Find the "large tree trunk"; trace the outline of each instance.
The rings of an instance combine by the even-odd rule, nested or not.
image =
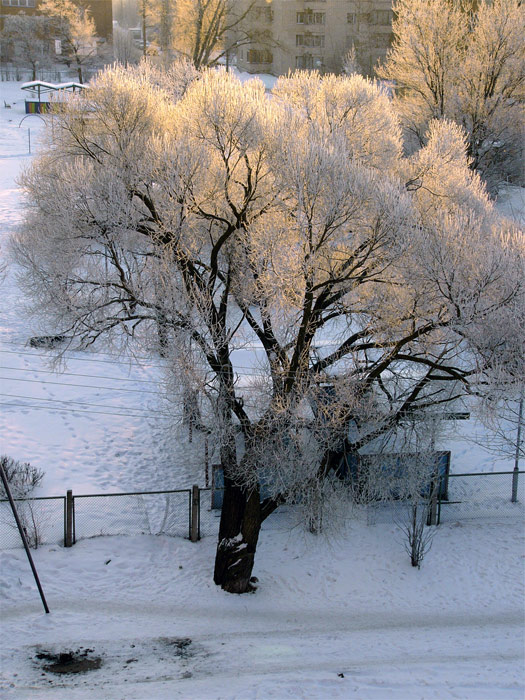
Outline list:
[[[231,477],[230,464],[226,464],[223,457],[224,483],[224,494],[217,550],[215,562],[214,581],[225,590],[232,593],[243,593],[252,591],[254,588],[251,580],[255,554],[261,523],[261,512],[259,492],[258,488],[249,492],[234,483]]]

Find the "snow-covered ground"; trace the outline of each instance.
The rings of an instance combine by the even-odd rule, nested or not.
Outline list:
[[[216,589],[211,580],[215,538],[206,538],[196,544],[177,538],[101,538],[82,541],[69,550],[47,547],[36,551],[36,561],[52,613],[44,614],[21,550],[0,553],[3,606],[0,697],[10,698],[123,700],[200,699],[289,699],[428,700],[520,700],[523,696],[523,532],[519,524],[442,526],[421,570],[412,569],[393,527],[352,524],[346,534],[332,543],[290,531],[286,519],[276,515],[262,532],[255,572],[261,583],[255,595],[233,596]],[[53,676],[36,657],[38,651],[54,652],[75,651],[82,647],[103,658],[102,668],[77,676]],[[182,659],[173,641],[185,638],[192,639]]]
[[[525,556],[523,522],[507,520],[449,522],[441,525],[421,570],[412,569],[395,526],[383,523],[370,526],[356,518],[331,542],[299,532],[286,512],[274,514],[263,529],[254,573],[261,580],[256,594],[238,597],[223,593],[212,584],[214,537],[193,544],[179,537],[110,537],[80,541],[71,549],[45,545],[33,553],[52,614],[44,615],[23,550],[0,551],[1,640],[0,698],[188,699],[311,698],[405,699],[516,700],[524,698],[524,590]],[[0,334],[0,452],[34,464],[46,471],[39,495],[63,495],[68,487],[79,493],[186,487],[193,483],[204,485],[202,442],[174,429],[157,394],[161,375],[160,360],[125,362],[110,354],[78,353],[69,356],[64,372],[53,373],[45,351],[27,346],[28,338],[39,333],[22,314],[14,270],[9,269],[1,287]],[[24,117],[24,95],[16,83],[0,83],[0,249],[3,257],[8,235],[20,220],[22,199],[15,177],[29,161],[28,127],[34,152],[43,123],[38,116]],[[488,471],[512,468],[511,461],[500,462],[459,435],[442,447],[452,450],[452,471]],[[57,675],[43,669],[47,662],[36,654],[89,650],[87,657],[101,657],[101,667],[79,675]],[[510,187],[504,196],[508,214],[524,209],[522,192]],[[470,422],[459,424],[462,433],[477,430]]]

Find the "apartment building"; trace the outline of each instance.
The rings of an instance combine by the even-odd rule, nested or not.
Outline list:
[[[249,36],[253,36],[252,42],[238,49],[237,62],[239,69],[248,72],[264,72],[276,75],[282,75],[296,69],[315,69],[321,72],[340,72],[345,54],[355,45],[359,66],[364,74],[371,76],[378,59],[383,59],[392,41],[392,0],[263,0],[257,0],[248,12],[243,29]],[[253,0],[240,0],[247,10]]]

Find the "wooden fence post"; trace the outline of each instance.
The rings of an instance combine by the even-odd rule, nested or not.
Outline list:
[[[200,491],[198,485],[193,485],[192,489],[191,508],[191,524],[190,539],[193,543],[200,539]]]
[[[70,547],[74,544],[73,537],[74,507],[74,502],[72,492],[72,490],[67,490],[66,495],[66,499],[65,506],[66,510],[65,517],[65,528],[64,547]]]

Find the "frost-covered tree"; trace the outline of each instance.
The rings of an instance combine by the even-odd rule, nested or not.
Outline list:
[[[37,80],[37,69],[46,67],[49,63],[50,52],[49,31],[49,18],[37,16],[29,16],[22,14],[5,17],[1,34],[3,39],[13,44],[13,58],[15,63],[23,67],[29,67],[32,74],[32,80]]]
[[[61,55],[65,61],[73,62],[77,71],[79,83],[83,83],[84,76],[83,72],[86,65],[90,63],[96,54],[96,47],[95,24],[87,8],[82,3],[75,0],[43,0],[39,4],[39,9],[41,13],[51,18],[53,22],[53,29],[57,39],[61,42]]]
[[[525,48],[522,35],[525,22],[525,10],[520,0],[483,0],[479,3],[453,3],[446,0],[397,0],[393,25],[395,40],[384,64],[378,70],[379,77],[396,82],[396,105],[405,127],[415,138],[415,143],[421,145],[431,120],[445,117],[464,127],[468,135],[468,153],[473,168],[478,170],[492,190],[505,178],[522,179],[525,66]]]
[[[269,47],[272,43],[271,37],[266,30],[247,20],[255,5],[255,0],[178,0],[174,17],[174,23],[172,32],[174,47],[179,53],[192,61],[197,68],[215,65],[223,61],[228,63],[229,59],[240,47],[255,43]]]
[[[139,50],[135,45],[133,37],[129,30],[118,26],[113,27],[113,51],[115,59],[124,66],[137,64],[141,55]]]
[[[513,392],[509,390],[496,396],[492,396],[482,403],[479,413],[480,420],[484,427],[483,434],[474,437],[475,441],[501,459],[514,460],[514,469],[520,469],[520,464],[525,458],[525,390],[523,385]]]
[[[113,68],[97,76],[86,96],[75,97],[55,119],[54,140],[22,178],[28,202],[25,222],[13,245],[35,316],[70,338],[71,347],[84,348],[105,338],[124,348],[129,341],[162,348],[185,395],[191,390],[201,396],[200,415],[215,435],[224,473],[225,489],[214,578],[227,592],[248,591],[261,523],[286,499],[319,502],[323,484],[335,485],[341,451],[357,452],[412,414],[438,410],[470,390],[470,381],[488,370],[492,354],[482,349],[483,330],[489,327],[512,347],[514,328],[508,318],[523,311],[523,235],[497,217],[478,177],[468,169],[462,132],[448,121],[432,124],[424,147],[412,158],[403,158],[399,127],[389,101],[381,90],[356,74],[350,78],[301,73],[279,79],[271,100],[258,80],[243,85],[226,72],[209,70],[197,75],[186,65],[166,77],[144,64],[136,69]],[[235,350],[257,345],[258,372],[247,378],[236,370]]]
[[[483,433],[474,436],[473,440],[501,459],[513,460],[515,468],[518,469],[521,461],[525,458],[525,412],[524,408],[525,392],[525,383],[523,379],[523,368],[515,361],[524,353],[525,339],[525,314],[513,316],[512,323],[516,326],[515,343],[510,344],[506,339],[502,342],[493,331],[489,331],[479,342],[480,347],[485,356],[489,353],[492,357],[490,373],[485,376],[481,390],[482,400],[476,404],[477,415],[484,428]]]
[[[150,34],[150,30],[158,24],[158,7],[157,2],[150,2],[150,0],[138,0],[138,4],[137,8],[138,12],[142,36],[141,41],[142,54],[144,58],[148,55],[148,38]]]
[[[347,51],[343,57],[342,69],[341,71],[344,75],[349,76],[353,75],[355,73],[362,74],[362,70],[357,57],[357,52],[354,44],[352,44],[351,48]]]

